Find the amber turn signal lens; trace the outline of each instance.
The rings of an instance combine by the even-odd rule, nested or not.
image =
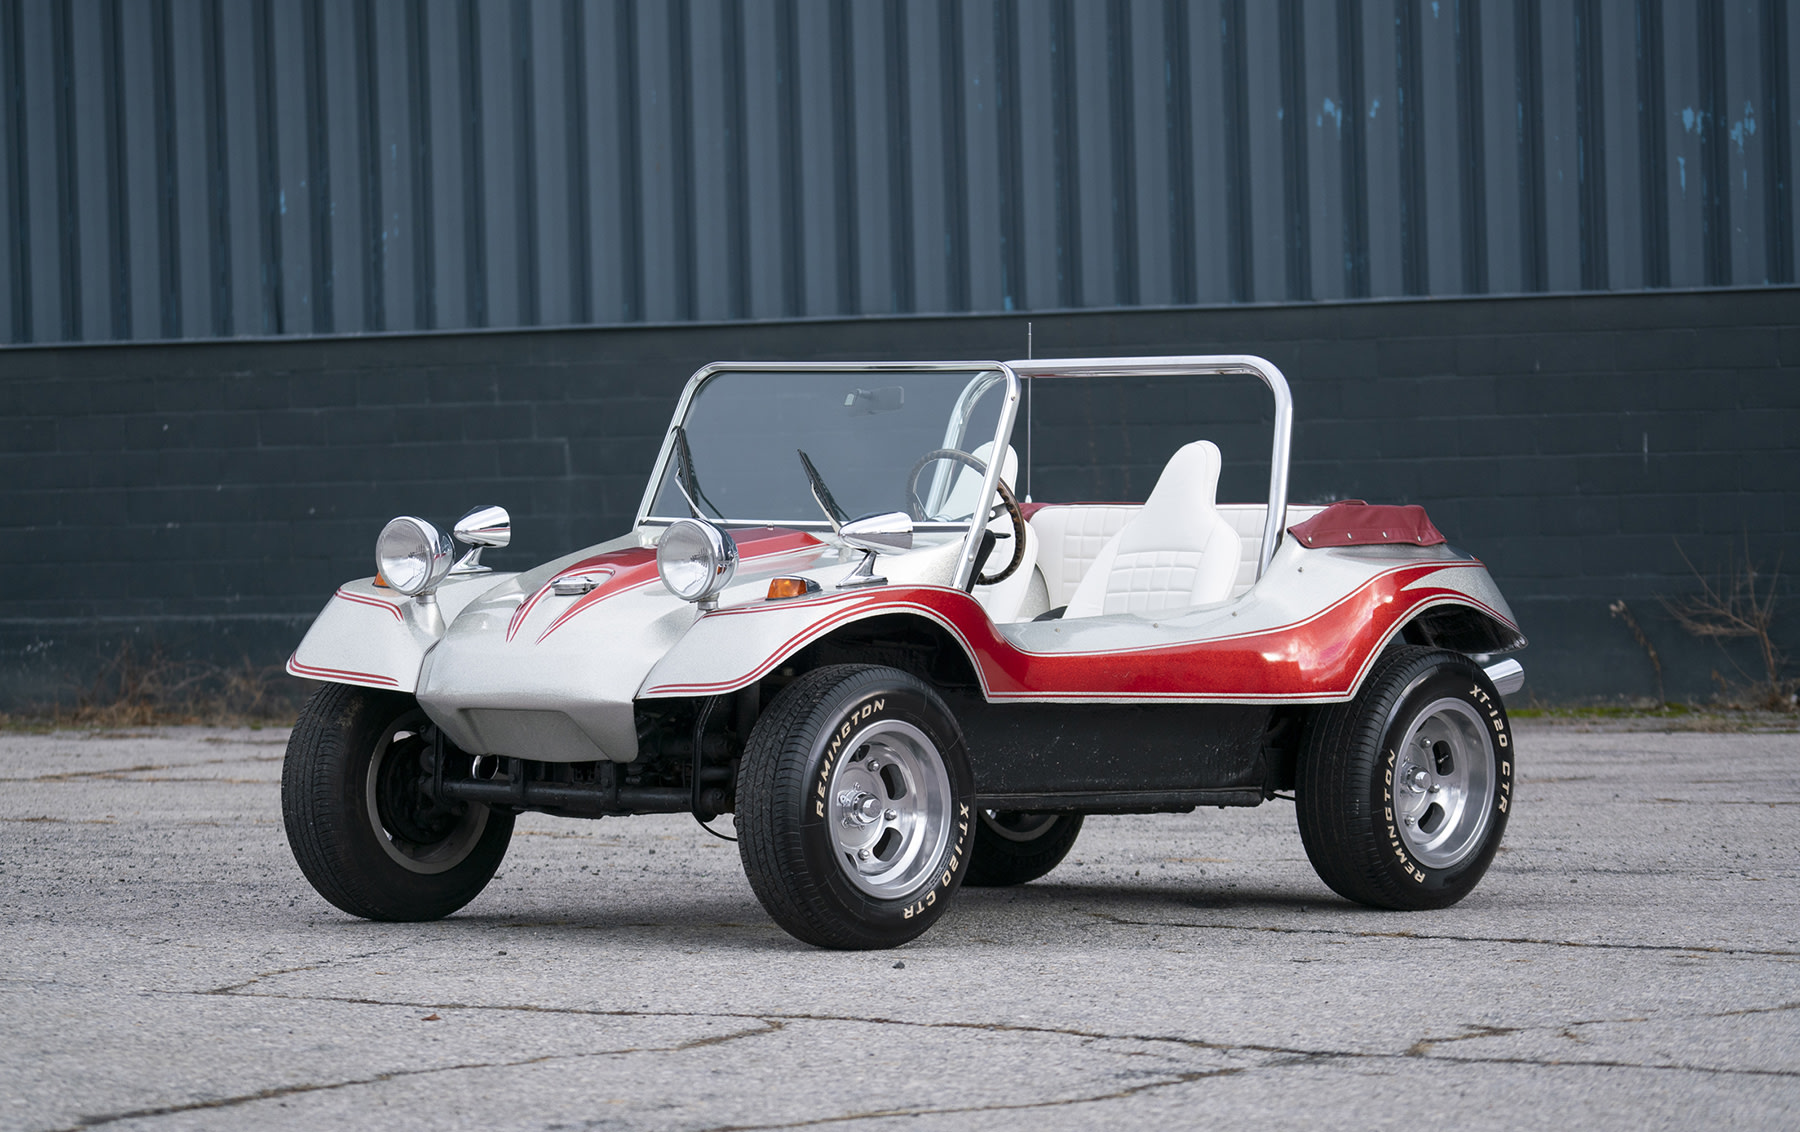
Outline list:
[[[815,581],[802,577],[783,576],[772,579],[769,585],[767,596],[769,600],[775,600],[801,597],[818,591],[819,587]]]

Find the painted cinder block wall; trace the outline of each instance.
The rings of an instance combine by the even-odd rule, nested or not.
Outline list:
[[[413,512],[446,524],[474,503],[500,502],[515,516],[514,546],[489,556],[500,567],[522,567],[619,533],[631,519],[679,388],[697,366],[716,359],[1008,358],[1024,354],[1024,316],[965,316],[11,349],[0,354],[0,711],[46,702],[85,686],[121,642],[221,663],[282,661],[338,581],[371,573],[372,540],[387,517]],[[1650,696],[1651,662],[1607,606],[1625,599],[1660,653],[1670,697],[1698,701],[1717,691],[1712,674],[1761,676],[1751,656],[1682,635],[1657,602],[1698,588],[1681,550],[1703,568],[1743,554],[1784,571],[1779,631],[1789,647],[1800,646],[1800,608],[1790,579],[1800,565],[1800,289],[1332,303],[1032,315],[1037,355],[1250,352],[1270,357],[1289,375],[1296,401],[1292,498],[1421,502],[1450,539],[1488,561],[1529,634],[1527,696],[1550,704]],[[1147,487],[1156,471],[1106,451],[1089,454],[1087,471]],[[1055,427],[1038,433],[1040,469],[1054,465]],[[1118,413],[1166,417],[1163,405],[1124,406]]]

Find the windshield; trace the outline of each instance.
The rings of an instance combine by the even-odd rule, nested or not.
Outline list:
[[[977,505],[980,484],[1004,421],[1006,378],[1000,370],[751,370],[718,372],[707,377],[693,394],[658,473],[645,521],[664,522],[696,514],[727,525],[773,524],[827,529],[827,507],[839,521],[876,513],[904,510],[923,526],[966,527]],[[932,455],[948,448],[962,455]]]

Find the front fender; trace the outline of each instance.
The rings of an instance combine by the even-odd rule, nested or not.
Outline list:
[[[992,626],[977,601],[962,591],[942,586],[877,586],[782,602],[759,602],[718,610],[702,615],[652,669],[639,689],[639,699],[673,698],[722,694],[737,691],[759,680],[805,646],[845,626],[877,617],[903,613],[922,617],[948,629],[975,667],[977,649],[969,637],[992,640]]]
[[[423,659],[444,635],[445,628],[467,605],[496,584],[512,579],[515,574],[484,573],[445,580],[429,603],[405,597],[369,578],[343,584],[326,604],[287,663],[288,674],[312,680],[416,693]]]

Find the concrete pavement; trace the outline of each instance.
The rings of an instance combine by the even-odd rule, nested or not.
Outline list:
[[[433,925],[379,925],[348,919],[313,894],[287,853],[277,797],[284,733],[194,729],[0,736],[0,1129],[448,1128],[577,1129],[1259,1127],[1796,1127],[1800,1111],[1800,735],[1604,733],[1521,725],[1517,805],[1500,858],[1471,899],[1442,913],[1382,914],[1339,901],[1311,873],[1285,801],[1246,811],[1091,819],[1069,862],[1044,880],[1016,890],[963,890],[949,916],[918,942],[893,952],[836,954],[800,946],[769,922],[742,877],[735,850],[679,817],[574,822],[526,816],[499,878],[459,916]]]

